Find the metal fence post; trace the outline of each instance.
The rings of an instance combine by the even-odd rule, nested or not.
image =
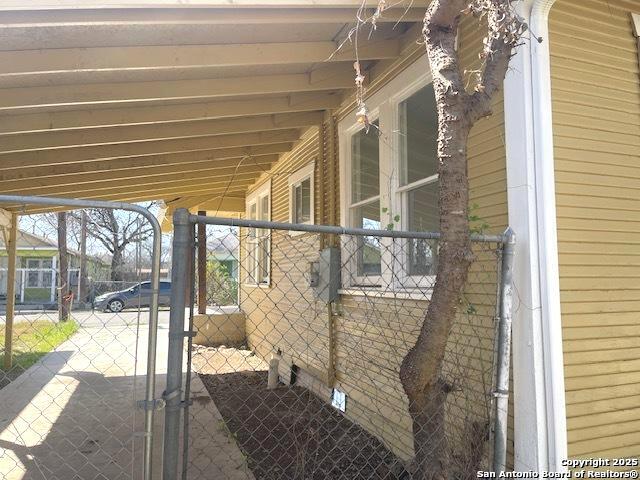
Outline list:
[[[495,388],[494,419],[493,472],[503,472],[506,467],[507,437],[509,386],[510,352],[511,348],[512,304],[513,287],[512,283],[513,271],[513,262],[515,243],[515,234],[509,226],[504,234],[500,282],[499,314],[498,333],[497,366]]]
[[[183,373],[182,369],[185,328],[185,316],[187,285],[189,280],[190,264],[190,251],[192,240],[190,229],[189,211],[185,209],[177,209],[173,217],[174,233],[173,237],[171,306],[169,330],[168,356],[166,389],[163,396],[166,402],[165,415],[163,461],[163,480],[176,480],[178,476],[180,422],[182,406],[182,381]]]

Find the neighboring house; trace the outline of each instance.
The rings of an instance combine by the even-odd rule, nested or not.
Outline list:
[[[468,140],[471,201],[491,233],[501,233],[509,224],[517,233],[515,284],[518,292],[513,329],[513,386],[510,449],[517,470],[560,470],[566,457],[639,457],[640,451],[640,268],[638,264],[640,229],[640,82],[638,40],[640,1],[557,0],[528,2],[522,12],[541,42],[525,40],[511,67],[502,96],[495,101],[493,116],[477,123]],[[401,59],[374,66],[367,104],[382,134],[366,133],[356,121],[353,98],[346,98],[319,128],[311,127],[300,142],[253,185],[246,196],[246,218],[384,229],[390,213],[402,212],[399,228],[409,230],[437,230],[436,115],[428,65],[422,48],[407,41]],[[240,300],[247,317],[248,344],[266,359],[278,349],[286,366],[294,363],[318,382],[309,384],[320,396],[327,397],[327,320],[320,314],[298,308],[313,301],[296,295],[295,283],[306,282],[299,266],[318,256],[320,238],[310,236],[304,247],[284,251],[289,238],[261,230],[244,237]],[[369,394],[356,376],[364,369],[377,368],[367,359],[354,359],[349,350],[360,341],[382,346],[397,341],[391,332],[379,343],[373,343],[384,333],[337,320],[336,385],[349,397],[347,415],[389,443],[396,454],[411,457],[411,431],[407,416],[381,414],[405,403],[398,377],[378,375],[378,388],[391,392],[384,401]],[[465,22],[458,42],[465,68],[476,68],[482,32],[471,22]],[[354,272],[344,272],[340,303],[345,319],[364,315],[357,293],[343,283]],[[380,252],[371,244],[364,247],[358,276],[361,281],[380,273]],[[391,353],[385,350],[382,361],[396,370],[411,339]],[[288,342],[282,337],[292,331],[310,342]],[[434,260],[429,252],[420,268],[432,269]],[[386,305],[383,294],[376,307],[383,312]],[[426,302],[416,302],[416,308],[426,309]],[[390,183],[390,172],[399,172]]]
[[[214,260],[224,267],[229,276],[236,281],[239,275],[238,268],[238,263],[239,253],[238,255],[239,243],[238,236],[233,234],[224,234],[224,233],[219,236],[213,236],[207,239],[208,258]]]
[[[58,247],[56,243],[19,229],[17,239],[16,299],[19,303],[32,304],[52,302],[56,300],[57,290]],[[109,265],[98,258],[88,256],[87,260],[88,276],[93,280],[107,279]],[[7,285],[7,253],[4,241],[4,237],[0,235],[0,297],[3,303],[6,299]],[[78,286],[78,278],[80,263],[80,253],[69,249],[69,284],[73,288]]]

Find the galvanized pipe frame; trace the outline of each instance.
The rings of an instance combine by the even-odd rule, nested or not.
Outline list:
[[[124,202],[98,201],[65,198],[11,195],[0,195],[0,204],[9,203],[15,205],[38,205],[79,208],[100,208],[131,211],[139,214],[148,220],[153,230],[151,281],[152,292],[149,316],[149,330],[145,392],[145,398],[143,402],[145,412],[143,450],[143,480],[152,480],[153,426],[154,411],[158,406],[155,398],[156,378],[156,355],[158,322],[159,290],[161,243],[162,239],[160,225],[156,217],[144,207]]]
[[[188,398],[182,399],[182,371],[184,340],[191,332],[185,330],[185,314],[189,273],[193,268],[194,229],[196,224],[205,224],[223,226],[344,235],[402,238],[439,239],[441,234],[434,232],[417,232],[362,229],[323,225],[293,224],[277,222],[192,215],[185,208],[174,211],[174,230],[172,264],[172,289],[167,376],[167,407],[165,413],[165,428],[163,462],[163,480],[177,480],[178,476],[180,412],[186,410]],[[492,471],[501,472],[506,469],[508,408],[513,286],[512,280],[515,234],[510,227],[501,235],[471,235],[471,241],[501,244],[501,256],[498,291],[499,303],[496,345],[497,357],[493,396],[494,400]],[[189,442],[186,434],[182,441]],[[179,284],[186,288],[174,288]]]

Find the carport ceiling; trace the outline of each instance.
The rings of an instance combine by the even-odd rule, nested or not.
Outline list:
[[[60,0],[40,1],[5,0],[0,7],[0,193],[128,201],[163,200],[189,206],[189,197],[202,203],[228,195],[236,209],[247,188],[284,153],[288,152],[307,129],[321,124],[325,110],[338,107],[344,95],[353,92],[355,50],[350,44],[335,52],[354,22],[360,0],[261,0],[220,1],[138,0],[134,7],[122,0],[106,0],[99,3]],[[359,36],[358,58],[369,68],[376,62],[396,58],[412,24],[421,21],[427,0],[414,0],[387,10],[374,34]],[[41,207],[26,208],[33,213]]]

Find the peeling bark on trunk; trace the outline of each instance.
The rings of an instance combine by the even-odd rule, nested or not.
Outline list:
[[[470,130],[477,120],[491,113],[491,99],[502,84],[512,50],[524,30],[522,22],[511,9],[511,0],[433,0],[426,12],[423,32],[432,75],[438,113],[439,202],[441,235],[438,267],[432,296],[417,341],[403,360],[400,370],[400,378],[410,403],[409,411],[413,425],[415,457],[411,471],[413,480],[435,480],[446,479],[464,472],[453,472],[450,464],[452,447],[447,444],[447,428],[445,414],[446,397],[451,388],[441,374],[448,340],[473,258],[468,217],[469,196],[467,162],[467,142]],[[465,89],[456,48],[456,38],[463,10],[487,17],[488,32],[481,58],[485,59],[483,71],[473,94]]]
[[[59,260],[59,284],[58,299],[59,319],[60,323],[69,320],[71,304],[70,294],[71,290],[68,281],[68,261],[67,238],[67,216],[66,212],[58,212],[58,238]]]

